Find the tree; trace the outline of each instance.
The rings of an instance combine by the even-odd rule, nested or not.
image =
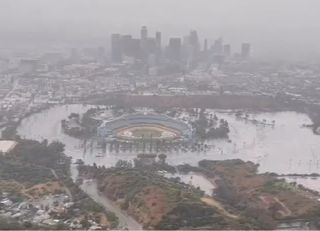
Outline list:
[[[131,168],[133,167],[131,162],[130,161],[122,160],[118,160],[115,166],[117,168]]]
[[[167,156],[165,154],[161,154],[159,155],[158,156],[159,160],[161,164],[165,164]]]
[[[58,141],[54,141],[48,145],[48,148],[51,152],[56,153],[63,153],[64,151],[65,145],[62,143]]]

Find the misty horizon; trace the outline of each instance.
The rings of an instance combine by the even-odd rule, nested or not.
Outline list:
[[[110,44],[110,37],[111,33],[131,34],[137,37],[141,26],[146,25],[151,35],[158,31],[162,32],[165,45],[169,37],[182,37],[192,30],[197,30],[202,43],[206,37],[210,43],[220,37],[233,46],[234,50],[239,49],[242,42],[251,42],[253,54],[256,58],[269,59],[300,60],[300,61],[320,58],[320,33],[316,31],[320,27],[317,23],[320,19],[316,10],[320,5],[319,1],[313,0],[306,1],[296,0],[284,0],[280,1],[270,0],[255,1],[251,0],[241,1],[229,0],[225,1],[217,0],[184,1],[178,0],[170,1],[166,0],[160,1],[132,0],[133,1],[113,0],[102,1],[74,0],[64,1],[42,0],[19,1],[15,0],[1,0],[0,5],[0,48],[38,48],[49,49],[53,47],[78,47],[103,46],[108,48]]]

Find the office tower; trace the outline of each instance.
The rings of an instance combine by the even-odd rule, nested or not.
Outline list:
[[[230,44],[225,44],[223,47],[223,55],[226,57],[230,57],[231,55],[231,48]]]
[[[121,38],[120,34],[112,34],[111,37],[111,56],[112,62],[117,63],[121,63],[122,61],[122,47]]]
[[[215,40],[214,44],[212,48],[213,49],[213,53],[217,55],[222,55],[223,53],[223,42],[222,38],[218,38],[220,39]]]
[[[140,39],[131,39],[130,46],[130,53],[131,53],[133,57],[137,58],[141,58],[142,52],[140,44]]]
[[[156,43],[159,49],[160,47],[161,49],[161,32],[156,32]]]
[[[156,44],[156,63],[160,63],[161,62],[162,52],[162,37],[161,32],[156,32],[155,38]]]
[[[248,58],[250,57],[251,49],[251,45],[248,43],[243,43],[241,47],[241,57],[244,58]]]
[[[130,35],[122,35],[121,37],[121,41],[122,53],[123,55],[132,56],[131,44],[132,36]]]
[[[127,56],[133,57],[136,58],[140,58],[141,56],[141,50],[140,43],[140,39],[135,39],[130,36],[131,37],[127,36],[123,38],[123,53],[124,54]]]
[[[157,42],[155,38],[148,38],[146,41],[145,50],[148,55],[151,54],[149,53],[156,54],[157,52]]]
[[[142,26],[141,31],[141,40],[146,40],[148,38],[148,34],[147,27],[146,26]]]
[[[145,61],[147,60],[148,54],[148,47],[147,49],[148,43],[147,45],[148,33],[147,28],[146,26],[142,26],[140,34],[141,36],[140,42],[141,52],[141,58]]]
[[[189,43],[193,48],[196,51],[194,52],[198,52],[200,49],[199,39],[198,38],[197,31],[194,30],[190,32],[189,39]]]
[[[206,52],[207,52],[208,48],[208,43],[207,39],[204,40],[204,44],[203,51]]]
[[[167,50],[167,57],[172,60],[176,61],[180,61],[181,59],[181,38],[170,38],[169,43]]]

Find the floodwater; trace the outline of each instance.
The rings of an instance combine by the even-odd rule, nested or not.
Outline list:
[[[250,114],[249,120],[240,119],[236,118],[235,113],[228,111],[210,111],[219,117],[227,120],[230,127],[230,143],[226,140],[213,140],[206,143],[212,147],[208,152],[186,152],[178,151],[167,153],[167,163],[174,165],[183,164],[185,163],[195,165],[201,160],[205,159],[214,160],[237,159],[249,160],[260,164],[259,172],[273,172],[281,174],[299,173],[298,174],[320,173],[320,136],[314,134],[310,129],[301,127],[304,124],[310,124],[311,121],[307,115],[294,112],[287,112]],[[107,149],[104,153],[96,144],[89,141],[85,142],[81,140],[71,137],[63,133],[60,124],[61,120],[66,118],[71,112],[81,113],[86,111],[92,106],[74,105],[60,105],[30,116],[24,119],[18,129],[18,134],[25,138],[40,140],[47,139],[50,141],[57,140],[63,142],[66,146],[65,151],[66,155],[71,156],[74,160],[81,159],[87,164],[105,165],[107,167],[114,166],[118,160],[133,160],[137,155],[133,152],[113,152]],[[270,124],[275,120],[275,126],[264,125],[251,122],[254,119],[258,121],[265,120],[265,124]]]
[[[250,119],[255,119],[259,121],[265,120],[270,124],[274,119],[275,123],[274,129],[272,126],[257,125],[242,119],[237,119],[234,113],[223,111],[211,111],[216,113],[218,117],[228,120],[230,128],[230,138],[231,142],[224,140],[214,140],[207,143],[213,148],[207,152],[172,152],[167,155],[167,163],[174,165],[187,163],[195,166],[200,160],[207,159],[216,160],[233,159],[237,158],[245,160],[249,160],[260,164],[259,172],[294,173],[304,174],[309,173],[320,173],[320,136],[314,135],[310,129],[300,127],[304,124],[310,124],[311,122],[307,115],[291,112],[251,114]],[[66,119],[71,112],[79,113],[83,113],[93,106],[73,105],[62,105],[53,107],[24,119],[18,129],[18,134],[24,138],[33,139],[41,141],[46,138],[49,141],[59,140],[65,144],[65,151],[66,155],[71,156],[74,161],[81,159],[87,164],[93,164],[104,165],[107,167],[114,166],[117,161],[121,159],[126,160],[133,160],[136,156],[134,152],[115,153],[108,150],[101,156],[102,150],[89,141],[87,142],[69,136],[63,133],[61,127],[61,120]],[[120,226],[126,227],[130,229],[141,229],[140,225],[123,211],[114,206],[108,199],[100,195],[94,183],[85,182],[81,187],[87,194],[110,211],[114,212],[119,218]],[[214,185],[202,176],[190,173],[185,175],[179,174],[182,182],[193,185],[203,190],[206,194],[211,195]],[[296,179],[299,183],[315,190],[319,190],[319,180],[307,179]],[[75,177],[75,171],[71,171]]]
[[[307,188],[311,189],[315,191],[320,192],[320,177],[284,177],[284,180],[285,178],[287,182],[297,182],[295,183],[300,184]]]
[[[174,178],[179,177],[181,182],[191,185],[197,188],[198,186],[206,195],[211,196],[212,196],[215,185],[204,176],[202,174],[191,172],[190,172],[186,174],[174,174],[168,173],[164,174],[165,177],[170,178]]]

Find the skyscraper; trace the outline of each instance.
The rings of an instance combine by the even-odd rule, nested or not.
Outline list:
[[[231,48],[230,44],[225,44],[223,47],[223,55],[226,57],[230,57],[231,55]]]
[[[170,38],[169,43],[167,50],[167,57],[172,60],[176,61],[180,61],[181,59],[181,38]]]
[[[190,32],[189,39],[189,43],[193,48],[195,52],[198,52],[200,49],[200,45],[198,37],[197,31],[194,30]]]
[[[117,63],[121,63],[122,61],[122,48],[121,35],[119,34],[112,34],[111,37],[111,56],[112,62]]]
[[[204,41],[203,51],[206,52],[207,52],[208,48],[208,41],[206,38]]]
[[[131,48],[131,44],[132,36],[130,35],[122,35],[121,38],[122,54],[129,56],[133,55],[132,54]]]
[[[141,31],[141,40],[146,40],[148,37],[148,31],[146,26],[142,26]]]
[[[161,49],[161,32],[156,32],[156,43],[159,49],[160,47]]]
[[[251,45],[248,43],[243,43],[241,47],[241,57],[244,58],[248,58],[250,57],[251,49]]]
[[[215,40],[214,44],[212,48],[213,49],[213,53],[216,55],[222,55],[223,53],[223,42],[222,38],[218,38],[220,39]]]

